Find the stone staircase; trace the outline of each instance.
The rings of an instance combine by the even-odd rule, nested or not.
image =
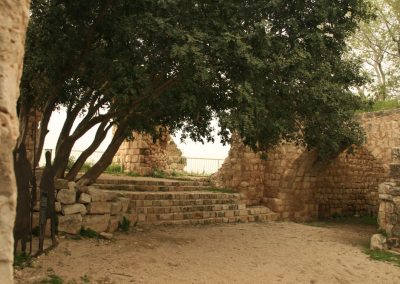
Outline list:
[[[93,187],[108,195],[116,196],[129,199],[129,208],[128,213],[131,220],[140,224],[200,224],[223,223],[264,221],[276,221],[279,215],[273,212],[266,207],[262,206],[247,206],[241,202],[239,194],[219,192],[212,189],[207,181],[188,181],[157,179],[138,180],[134,179],[117,180],[99,179]]]

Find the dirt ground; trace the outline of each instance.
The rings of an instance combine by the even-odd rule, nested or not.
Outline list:
[[[189,227],[162,227],[134,228],[128,233],[117,233],[113,241],[90,239],[75,240],[64,238],[56,249],[36,260],[33,266],[16,272],[16,283],[40,283],[41,279],[51,274],[57,275],[67,283],[142,283],[362,283],[400,283],[400,267],[388,263],[371,260],[363,251],[375,229],[364,226],[337,225],[326,227],[318,227],[301,224],[276,222],[278,223],[253,223],[230,225],[213,225]]]

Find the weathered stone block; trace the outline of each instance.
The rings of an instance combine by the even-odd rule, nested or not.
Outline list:
[[[399,179],[400,177],[400,163],[392,163],[389,165],[390,171],[390,177],[395,179]]]
[[[68,180],[62,179],[56,179],[54,182],[55,188],[58,190],[62,189],[66,189],[70,188],[68,186]]]
[[[62,211],[61,203],[59,202],[55,202],[55,210],[58,214],[59,213]]]
[[[110,240],[113,238],[113,234],[111,233],[103,232],[98,235],[103,238],[103,239]]]
[[[85,193],[81,193],[79,197],[79,203],[86,204],[90,203],[91,201],[91,197],[90,195]]]
[[[82,227],[82,216],[79,214],[75,214],[71,215],[59,216],[59,218],[58,231],[67,233],[72,234],[79,234],[80,231]]]
[[[72,191],[76,191],[76,183],[74,181],[70,181],[69,183],[68,181],[68,189]]]
[[[105,202],[91,202],[91,203],[87,205],[88,214],[110,214],[111,208],[111,203]]]
[[[115,215],[119,214],[122,210],[122,206],[121,202],[113,202],[111,203],[111,207],[110,209],[111,215]]]
[[[113,216],[114,217],[110,217],[110,220],[108,225],[107,232],[113,233],[113,232],[117,231],[120,219],[119,217]]]
[[[74,204],[76,200],[76,192],[72,191],[68,189],[62,189],[58,192],[57,197],[57,201],[61,202],[63,204]]]
[[[391,188],[395,186],[396,186],[396,184],[391,182],[385,182],[380,184],[379,184],[378,188],[378,192],[381,194],[388,194]]]
[[[130,199],[129,198],[121,197],[117,199],[121,204],[122,208],[123,209],[121,209],[123,213],[126,213],[128,210],[130,202]]]
[[[110,216],[109,214],[105,214],[103,215],[87,215],[83,218],[83,222],[82,224],[84,229],[88,229],[88,228],[95,231],[99,233],[103,232],[107,230],[109,224]]]
[[[69,215],[79,213],[82,215],[86,215],[87,211],[86,207],[82,204],[76,203],[77,204],[68,205],[64,205],[62,208],[62,214],[65,215]]]
[[[91,201],[94,202],[110,201],[116,199],[118,195],[117,193],[105,192],[96,188],[92,186],[89,186],[87,190],[87,192],[91,197]]]
[[[379,199],[387,201],[392,201],[393,199],[393,197],[391,195],[387,194],[379,194]]]

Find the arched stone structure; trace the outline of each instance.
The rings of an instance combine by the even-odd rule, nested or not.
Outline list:
[[[288,219],[301,221],[338,214],[345,215],[353,214],[376,213],[378,201],[377,189],[379,184],[388,178],[391,159],[391,149],[400,145],[400,109],[361,114],[357,118],[366,131],[367,143],[361,147],[355,147],[353,154],[346,151],[342,153],[334,160],[323,163],[317,161],[315,152],[306,150],[289,143],[284,143],[269,152],[266,159],[262,160],[259,154],[254,153],[242,144],[238,139],[234,139],[230,152],[219,172],[213,178],[214,183],[220,187],[227,187],[239,192],[248,204],[265,204],[272,210],[281,214],[282,219]]]

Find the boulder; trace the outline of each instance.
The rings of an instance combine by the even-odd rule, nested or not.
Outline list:
[[[110,201],[116,198],[117,197],[117,193],[111,193],[105,192],[96,188],[92,186],[89,186],[87,190],[87,192],[91,197],[91,201],[94,202],[99,202]]]
[[[61,232],[63,232],[71,234],[79,234],[82,227],[82,216],[79,214],[75,214],[71,215],[59,216],[59,220],[58,229]]]
[[[105,202],[92,202],[87,205],[88,213],[91,214],[110,214],[111,210],[111,203]]]
[[[109,223],[110,217],[109,213],[104,215],[86,215],[83,220],[83,225],[84,229],[90,229],[96,231],[98,234],[107,230]]]
[[[79,197],[79,203],[86,204],[90,203],[91,201],[91,197],[90,195],[85,193],[81,193]]]
[[[87,211],[86,207],[82,204],[76,203],[77,204],[68,205],[64,205],[62,208],[62,214],[65,215],[69,215],[79,213],[82,215],[86,215]]]
[[[57,194],[57,201],[61,202],[63,204],[74,204],[76,201],[76,192],[68,189],[61,189]]]
[[[387,249],[386,241],[386,237],[381,234],[375,234],[371,237],[370,248],[373,250],[382,250]]]

